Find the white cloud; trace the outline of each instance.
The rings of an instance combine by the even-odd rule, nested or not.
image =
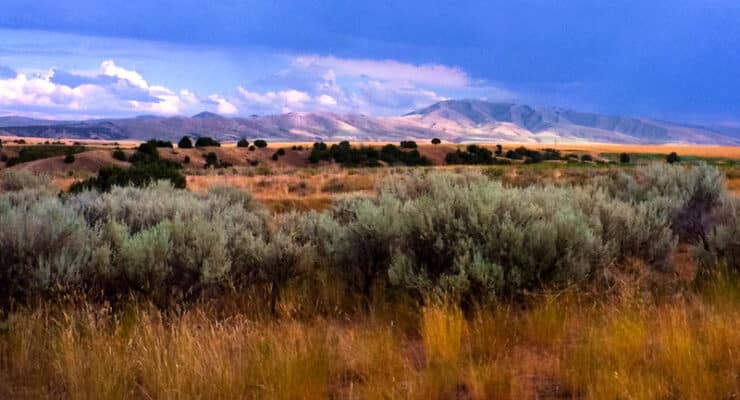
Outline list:
[[[238,108],[233,104],[227,100],[223,97],[219,95],[214,94],[214,95],[209,96],[209,100],[213,101],[213,102],[217,103],[217,112],[221,114],[225,114],[230,115],[238,113]]]
[[[120,78],[129,82],[135,86],[146,90],[149,86],[148,84],[141,74],[135,71],[122,68],[116,65],[113,60],[106,60],[101,63],[101,71],[103,75]]]
[[[321,105],[332,106],[337,105],[337,101],[332,97],[328,95],[324,94],[323,94],[318,97],[318,100]]]
[[[256,92],[252,92],[240,86],[236,89],[247,103],[247,106],[269,112],[277,112],[301,111],[312,104],[314,104],[314,100],[318,101],[321,99],[314,99],[306,92],[293,89],[289,89],[281,91],[269,91],[263,94]]]
[[[228,98],[218,94],[203,98],[188,89],[183,89],[177,92],[163,86],[150,84],[139,72],[120,67],[111,60],[102,61],[98,71],[70,72],[52,69],[47,72],[30,75],[25,73],[21,73],[12,78],[0,79],[0,106],[12,113],[29,115],[54,114],[69,116],[69,114],[106,116],[145,113],[172,115],[209,109],[225,114],[236,114],[239,110]]]
[[[342,76],[366,76],[376,80],[409,82],[417,84],[452,87],[463,87],[470,84],[470,80],[467,74],[459,68],[436,64],[420,65],[405,63],[394,60],[348,59],[331,56],[307,55],[294,58],[294,65],[303,68],[326,68],[331,77]]]

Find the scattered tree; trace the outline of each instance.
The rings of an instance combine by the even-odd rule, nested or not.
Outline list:
[[[631,159],[629,154],[627,153],[621,153],[620,156],[620,162],[624,164],[630,163]]]
[[[670,164],[676,163],[681,161],[680,158],[676,152],[671,152],[667,157],[667,162]]]
[[[189,136],[184,136],[178,143],[178,147],[184,149],[194,148],[193,147],[193,143]]]
[[[195,147],[220,147],[220,143],[217,141],[209,137],[200,137],[196,140]]]
[[[127,161],[127,157],[124,151],[119,148],[118,148],[113,151],[112,156],[115,159],[121,161]]]
[[[431,141],[431,142],[433,145],[437,145],[441,143],[441,140],[438,138],[433,138]]]
[[[254,145],[258,148],[264,148],[268,146],[267,142],[264,140],[259,139],[254,141]]]
[[[244,137],[237,142],[237,147],[240,148],[248,148],[249,146],[249,142]]]

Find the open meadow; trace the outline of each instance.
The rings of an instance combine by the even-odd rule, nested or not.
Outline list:
[[[0,398],[31,399],[733,399],[740,396],[740,172],[740,150],[734,147],[589,145],[431,145],[269,143],[264,147],[208,146],[187,148],[165,143],[49,143],[3,138],[0,196]]]

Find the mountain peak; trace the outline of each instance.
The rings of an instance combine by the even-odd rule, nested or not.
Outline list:
[[[212,112],[204,111],[193,116],[192,118],[197,119],[206,119],[225,118],[220,115]]]

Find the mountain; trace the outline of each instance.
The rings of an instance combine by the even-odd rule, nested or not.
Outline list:
[[[155,138],[177,140],[184,135],[197,136],[209,136],[222,140],[236,140],[242,137],[292,141],[336,140],[373,141],[440,138],[452,142],[500,142],[545,143],[591,142],[637,144],[660,144],[667,143],[740,145],[740,130],[690,125],[645,118],[603,115],[554,107],[539,107],[510,103],[495,103],[477,100],[450,100],[437,103],[401,116],[382,117],[357,114],[339,114],[327,112],[293,113],[242,118],[228,118],[211,112],[202,112],[191,117],[166,117],[146,116],[123,119],[109,119],[78,121],[50,121],[13,117],[0,117],[0,134],[6,135],[57,138],[107,139],[111,140]]]

